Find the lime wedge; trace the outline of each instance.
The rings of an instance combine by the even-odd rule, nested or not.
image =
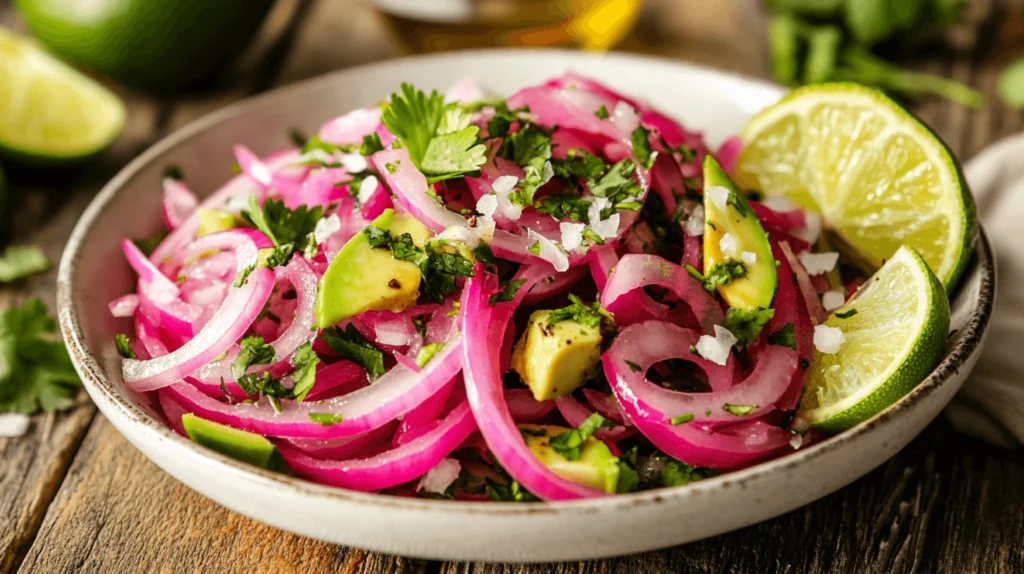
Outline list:
[[[950,323],[950,309],[945,290],[922,257],[913,249],[903,246],[846,304],[831,315],[819,330],[840,329],[844,340],[835,354],[825,354],[815,350],[799,415],[813,426],[832,432],[843,430],[869,418],[894,403],[920,383],[941,359]]]
[[[759,189],[769,195],[784,195],[806,208],[821,213],[828,226],[840,232],[876,269],[904,244],[914,247],[925,259],[948,290],[954,287],[970,256],[976,234],[974,205],[958,164],[944,143],[914,116],[880,92],[855,84],[835,83],[801,87],[753,118],[741,133],[746,146],[738,161],[735,179],[741,188]]]
[[[113,142],[124,126],[126,113],[124,104],[109,90],[46,53],[32,41],[0,28],[0,145],[0,151],[18,159],[39,163],[61,163],[93,155]]]

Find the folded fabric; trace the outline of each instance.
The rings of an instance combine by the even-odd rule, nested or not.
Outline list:
[[[945,412],[957,429],[1011,449],[1024,443],[1024,290],[1024,188],[1024,134],[1004,140],[985,150],[966,166],[965,175],[976,199],[979,220],[983,226],[994,251],[998,267],[996,300],[987,340],[975,369]]]

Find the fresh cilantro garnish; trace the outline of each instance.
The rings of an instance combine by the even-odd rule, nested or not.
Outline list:
[[[616,493],[625,493],[637,491],[640,481],[639,474],[637,470],[637,455],[638,449],[635,445],[633,448],[623,453],[619,458],[619,474],[616,489]]]
[[[270,268],[287,265],[291,259],[295,249],[295,243],[288,243],[283,245],[270,248],[260,249],[260,260],[263,266]]]
[[[767,342],[774,345],[786,346],[794,350],[797,348],[793,323],[788,323],[778,330],[768,335]]]
[[[643,368],[638,364],[634,362],[627,360],[623,361],[626,363],[633,372],[639,372],[643,371]]]
[[[138,355],[131,349],[129,337],[125,334],[117,334],[115,337],[115,345],[119,355],[124,358],[131,359],[136,359]]]
[[[588,228],[582,231],[582,238],[588,240],[597,245],[605,245],[605,240],[598,235],[593,231]]]
[[[540,199],[537,211],[553,216],[557,220],[562,220],[567,217],[574,221],[587,221],[588,217],[588,212],[591,202],[576,195],[571,193],[556,193]]]
[[[275,410],[279,410],[276,403],[278,398],[290,398],[292,395],[291,389],[285,388],[281,383],[280,379],[274,378],[270,372],[264,371],[265,372],[247,374],[236,378],[236,383],[249,395],[254,395],[261,394],[276,400],[272,401],[275,406]],[[231,369],[234,370],[234,364]]]
[[[240,342],[240,351],[238,355],[231,365],[231,375],[236,380],[244,376],[248,370],[253,365],[264,364],[268,364],[272,363],[275,357],[275,351],[271,344],[265,343],[263,337],[256,335],[251,335],[243,338]]]
[[[692,413],[688,413],[680,415],[671,418],[670,423],[675,426],[689,422],[695,419],[695,415]]]
[[[486,160],[486,146],[478,142],[479,127],[470,125],[470,113],[453,104],[446,104],[442,95],[435,90],[428,95],[409,84],[402,83],[400,92],[392,94],[388,107],[383,112],[382,121],[387,129],[399,139],[413,161],[428,178],[428,182],[436,182],[477,172]]]
[[[639,163],[648,170],[652,167],[656,158],[656,154],[652,149],[649,139],[649,132],[644,126],[640,125],[632,132],[631,139],[633,149],[633,153]]]
[[[446,296],[457,291],[456,276],[470,277],[474,275],[474,263],[460,254],[440,251],[434,248],[433,244],[428,244],[423,250],[415,245],[410,234],[405,233],[396,238],[391,235],[389,231],[370,225],[363,230],[368,237],[371,247],[391,249],[393,257],[398,260],[409,261],[417,265],[422,277],[421,287],[423,295],[429,299],[441,304]]]
[[[376,131],[363,137],[363,142],[360,147],[359,150],[360,155],[369,156],[384,149],[384,146],[379,134]]]
[[[354,146],[348,145],[339,145],[323,141],[316,133],[308,139],[302,147],[301,152],[304,154],[317,150],[330,154],[341,153],[350,153],[354,151]]]
[[[574,294],[569,293],[568,297],[571,303],[567,306],[563,308],[551,311],[547,318],[547,323],[552,325],[562,321],[571,320],[585,326],[595,328],[600,327],[603,320],[614,324],[614,319],[601,307],[599,302],[595,302],[589,305],[585,304]]]
[[[503,484],[489,477],[486,480],[486,492],[490,500],[497,502],[531,502],[539,500],[524,488],[517,481],[512,481],[508,484]]]
[[[294,382],[292,390],[292,395],[297,402],[302,402],[313,387],[315,382],[317,366],[320,362],[319,356],[313,351],[310,343],[306,342],[296,349],[291,359],[291,363],[295,368],[292,376]]]
[[[565,431],[551,438],[549,443],[552,448],[570,461],[578,460],[581,454],[580,449],[584,442],[596,433],[601,428],[615,426],[599,414],[595,413],[582,422],[578,428]]]
[[[850,309],[849,311],[841,313],[835,313],[836,318],[844,319],[849,318],[857,314],[857,309]]]
[[[512,123],[519,121],[519,114],[522,112],[529,112],[528,107],[524,106],[515,110],[510,110],[505,101],[501,101],[494,104],[494,116],[488,121],[487,128],[489,138],[503,138],[508,136]]]
[[[136,239],[132,239],[132,241],[139,250],[145,255],[149,256],[163,240],[168,235],[168,231],[166,229],[162,229],[149,238]]]
[[[489,305],[492,306],[500,302],[505,302],[512,301],[521,286],[526,283],[526,279],[518,279],[508,282],[499,292],[492,294],[489,298]]]
[[[233,286],[237,288],[242,286],[246,283],[249,276],[256,268],[256,264],[252,264],[244,268],[237,273],[235,283],[234,281]]]
[[[745,197],[740,193],[735,190],[730,190],[730,192],[727,200],[727,204],[733,207],[740,216],[745,217],[753,215],[753,211]]]
[[[497,263],[497,260],[489,246],[485,243],[481,242],[477,247],[471,250],[475,260],[485,264],[493,264]]]
[[[343,358],[351,360],[365,369],[372,377],[382,376],[385,372],[383,364],[383,351],[368,341],[353,325],[349,324],[344,331],[339,327],[334,327],[324,330],[320,336],[323,341]]]
[[[535,255],[539,255],[541,248],[540,240],[528,246],[528,250],[531,254]]]
[[[425,366],[445,345],[445,342],[436,342],[424,346],[418,354],[415,361],[417,366],[421,368]]]
[[[602,104],[595,112],[595,116],[601,119],[609,119],[610,115],[606,105]]]
[[[707,292],[714,293],[718,285],[728,285],[733,279],[745,277],[747,272],[745,265],[741,262],[731,258],[714,264],[705,276],[690,265],[685,266],[687,273],[702,283]]]
[[[733,405],[727,403],[723,405],[723,410],[737,416],[743,416],[748,414],[754,411],[758,408],[758,405]]]
[[[339,414],[310,412],[308,416],[311,422],[317,423],[323,426],[328,427],[332,426],[343,421],[343,415]]]
[[[738,346],[745,346],[756,340],[763,328],[774,315],[774,309],[759,309],[749,310],[738,308],[730,308],[722,325],[736,337]]]
[[[40,248],[32,246],[9,246],[0,257],[0,282],[9,283],[47,270],[52,265]]]
[[[595,196],[608,198],[613,204],[629,201],[641,194],[641,189],[633,177],[637,165],[630,158],[622,160],[610,167],[606,173],[598,178],[588,180],[589,191]]]
[[[602,159],[585,150],[572,148],[567,150],[565,159],[552,159],[551,161],[554,175],[572,181],[583,181],[597,178],[604,173],[606,166]]]
[[[33,298],[18,306],[11,307],[0,314],[0,412],[21,412],[29,415],[41,408],[47,412],[68,408],[73,404],[74,388],[80,383],[64,345],[56,335],[57,326],[41,299]]]
[[[551,158],[552,136],[543,128],[534,124],[528,124],[508,136],[504,141],[499,154],[507,159],[511,160],[518,165],[524,167],[528,165],[537,158],[542,158],[546,160]]]
[[[666,464],[661,473],[660,482],[663,487],[679,486],[704,479],[711,476],[711,472],[707,469],[700,468],[691,466],[676,460],[670,460]]]
[[[316,244],[312,234],[323,213],[323,206],[316,206],[311,209],[302,204],[293,210],[285,206],[283,200],[267,199],[261,208],[255,195],[249,197],[249,209],[241,211],[241,217],[248,223],[266,235],[278,247],[291,243],[294,244],[294,249],[304,253],[308,256],[315,254]]]

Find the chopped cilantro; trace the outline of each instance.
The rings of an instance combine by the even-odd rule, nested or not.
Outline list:
[[[565,159],[551,159],[554,176],[577,181],[583,181],[597,178],[606,170],[606,165],[602,159],[585,150],[569,149],[566,153]]]
[[[531,254],[538,255],[539,255],[541,247],[540,242],[541,241],[538,241],[528,246],[528,250]]]
[[[472,261],[457,253],[448,253],[436,250],[432,245],[428,244],[425,249],[421,249],[414,244],[410,234],[405,233],[396,238],[391,235],[389,231],[370,225],[363,230],[368,237],[372,248],[390,248],[394,258],[415,263],[421,272],[422,280],[421,286],[423,295],[429,299],[441,304],[446,296],[459,290],[455,280],[457,276],[470,277],[474,276],[474,265]],[[478,253],[487,258],[486,251],[480,250]]]
[[[291,397],[291,389],[284,388],[281,384],[280,380],[273,377],[270,372],[264,371],[265,372],[247,374],[236,379],[236,383],[249,395],[254,395],[259,394],[276,399],[282,397]],[[278,406],[275,401],[271,401],[275,406],[275,410],[279,410]]]
[[[9,283],[47,270],[51,266],[50,262],[42,250],[34,246],[15,245],[5,249],[0,259],[0,283]]]
[[[709,470],[691,466],[676,460],[669,460],[660,474],[660,482],[663,487],[680,486],[704,479],[711,475]]]
[[[497,261],[489,245],[485,243],[481,242],[477,247],[472,250],[472,253],[475,259],[480,262],[486,264],[495,264]]]
[[[487,128],[489,138],[503,138],[507,137],[513,122],[519,121],[519,114],[522,112],[529,112],[528,107],[524,106],[515,110],[510,110],[505,101],[500,101],[494,105],[494,116],[488,121]]]
[[[507,486],[489,477],[486,480],[486,492],[490,500],[497,502],[531,502],[539,500],[536,497],[526,490],[517,481],[511,481]]]
[[[115,344],[119,355],[124,358],[133,359],[137,358],[135,352],[131,349],[129,337],[124,334],[117,334],[115,337]]]
[[[166,229],[162,229],[149,238],[135,239],[132,240],[136,247],[146,255],[149,256],[163,240],[167,236],[168,232]]]
[[[310,412],[308,416],[311,422],[317,423],[323,426],[328,427],[332,426],[343,421],[343,415],[339,414],[325,413]]]
[[[692,413],[688,413],[680,415],[671,418],[670,423],[675,426],[689,422],[695,419],[695,415]]]
[[[31,414],[41,409],[49,413],[72,406],[76,386],[80,384],[65,347],[57,334],[57,324],[48,313],[46,306],[39,298],[33,298],[18,306],[13,306],[0,313],[0,356],[4,357],[0,364],[0,412],[17,412]]]
[[[619,474],[616,487],[616,493],[623,493],[634,492],[639,488],[640,478],[636,467],[637,449],[635,445],[632,449],[623,453],[619,458]]]
[[[568,460],[578,460],[581,454],[580,449],[584,442],[592,436],[601,428],[615,426],[599,414],[595,413],[582,422],[578,428],[565,431],[551,438],[549,442],[550,446]]]
[[[323,341],[343,358],[351,360],[365,369],[372,377],[382,376],[385,372],[383,364],[383,351],[371,343],[350,323],[344,331],[339,327],[334,327],[324,330],[320,336]]]
[[[452,309],[445,315],[449,317],[454,317],[458,316],[460,309],[461,303],[458,301],[454,301],[452,307]]]
[[[363,137],[363,142],[360,147],[359,150],[360,155],[369,156],[384,149],[384,146],[379,134],[374,132]]]
[[[636,167],[632,159],[626,158],[611,166],[606,173],[598,178],[588,180],[589,190],[594,196],[607,198],[614,204],[624,202],[640,195],[641,189],[633,177]]]
[[[723,405],[723,410],[737,416],[743,416],[748,414],[754,411],[758,408],[758,405],[732,405],[727,403]]]
[[[570,300],[571,304],[563,308],[554,310],[549,314],[547,320],[548,324],[554,324],[562,321],[571,320],[585,326],[595,328],[600,327],[603,321],[614,322],[613,318],[601,307],[599,302],[595,302],[590,305],[585,304],[574,294],[569,293],[568,297]]]
[[[354,151],[353,146],[347,145],[339,145],[323,141],[317,133],[309,137],[306,141],[301,150],[303,154],[318,150],[322,151],[329,154],[340,153],[350,153]]]
[[[244,268],[236,274],[236,279],[233,285],[235,288],[243,286],[246,283],[249,276],[256,268],[256,264],[252,264]]]
[[[558,220],[562,220],[567,217],[572,220],[577,221],[587,221],[588,217],[588,212],[591,202],[576,195],[571,193],[556,193],[540,199],[537,211],[550,215]]]
[[[844,319],[849,318],[857,314],[857,309],[850,309],[849,311],[841,313],[835,313],[836,318]]]
[[[685,144],[680,144],[679,146],[671,149],[672,152],[680,154],[680,158],[683,163],[687,163],[696,159],[697,154],[695,150],[691,147]]]
[[[595,244],[600,245],[605,245],[605,240],[598,235],[593,231],[588,228],[582,231],[582,235],[583,239],[589,240]]]
[[[499,154],[524,168],[537,158],[550,159],[552,148],[552,137],[545,129],[534,124],[527,124],[508,136],[504,141]]]
[[[633,153],[639,163],[648,170],[652,167],[656,158],[656,153],[653,152],[649,141],[649,132],[644,126],[640,125],[632,132],[631,139],[633,149]]]
[[[747,272],[745,265],[741,262],[731,258],[715,263],[704,277],[697,273],[692,267],[688,266],[687,270],[690,274],[702,282],[705,289],[710,293],[714,293],[717,287],[721,285],[728,285],[733,279],[745,277]]]
[[[745,197],[734,189],[730,191],[729,196],[727,200],[727,204],[733,207],[740,216],[745,217],[753,215],[753,211]]]
[[[311,209],[302,204],[293,210],[285,206],[283,200],[267,199],[261,208],[255,195],[250,195],[249,200],[249,208],[241,212],[242,219],[266,235],[278,247],[291,243],[296,251],[300,251],[310,256],[312,250],[315,254],[316,243],[312,235],[317,223],[322,218],[323,206],[316,206]]]
[[[749,310],[738,308],[729,308],[722,326],[734,334],[739,346],[745,346],[756,340],[763,328],[775,314],[774,309],[759,309]]]
[[[609,119],[610,115],[606,105],[602,104],[595,112],[595,116],[601,119]]]
[[[320,362],[318,355],[312,349],[311,344],[307,341],[297,348],[291,359],[291,363],[295,368],[292,376],[294,382],[292,390],[292,395],[297,402],[302,402],[315,384],[317,367]]]
[[[419,352],[415,361],[417,365],[421,368],[425,366],[445,345],[445,342],[436,342],[424,346]]]
[[[243,338],[240,342],[240,351],[238,355],[231,365],[231,374],[234,379],[238,380],[245,375],[248,370],[252,365],[263,364],[269,364],[273,362],[275,357],[275,351],[271,344],[265,343],[263,337],[256,335],[251,335]]]
[[[270,268],[287,265],[291,259],[295,249],[295,243],[288,243],[283,245],[270,248],[260,249],[260,260],[263,266]]]
[[[518,279],[508,282],[499,292],[492,294],[489,298],[489,305],[492,306],[500,302],[505,302],[512,301],[521,286],[526,283],[526,279]]]
[[[788,323],[778,330],[768,335],[767,342],[774,345],[786,346],[796,351],[797,346],[795,341],[794,324],[792,323]]]

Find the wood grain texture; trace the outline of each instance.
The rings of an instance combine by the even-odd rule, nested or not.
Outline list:
[[[1021,451],[1003,451],[958,434],[940,419],[889,462],[847,488],[806,507],[760,525],[681,547],[611,560],[530,566],[426,562],[343,548],[293,536],[230,512],[180,485],[134,450],[101,415],[86,429],[94,411],[87,405],[58,418],[45,444],[39,420],[28,438],[0,443],[0,574],[20,565],[23,572],[324,572],[525,573],[787,572],[796,574],[842,572],[1024,572],[1024,460]],[[213,93],[179,100],[143,114],[158,126],[176,128],[223,105],[276,84],[288,83],[344,67],[397,55],[399,50],[376,15],[358,0],[287,0],[278,3],[267,31],[226,85]],[[976,111],[930,99],[912,108],[966,160],[995,140],[1024,128],[1024,114],[1004,108],[994,94],[997,73],[1010,58],[1024,52],[1024,0],[972,0],[965,25],[951,34],[956,53],[925,57],[916,67],[971,83],[986,93],[987,107]],[[649,0],[650,10],[624,48],[677,57],[766,77],[766,58],[756,0],[710,3],[705,0]],[[37,219],[19,222],[17,237],[40,237],[52,257],[60,249],[68,227],[112,166],[125,158],[109,158],[110,166],[90,168],[93,173],[72,185],[72,199],[56,207],[30,193],[25,204]],[[52,296],[52,276],[14,290],[11,297],[33,292]],[[11,16],[0,0],[0,24]],[[51,221],[39,236],[40,221]],[[700,520],[699,516],[683,516],[679,520]]]

